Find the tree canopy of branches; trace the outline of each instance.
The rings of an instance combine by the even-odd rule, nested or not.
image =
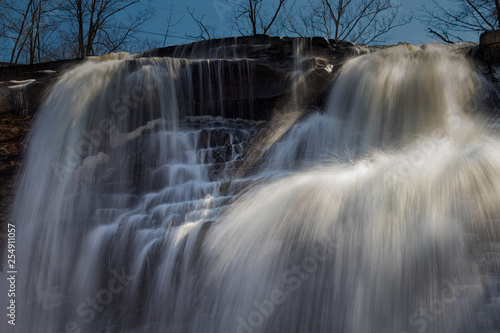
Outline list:
[[[2,6],[4,30],[3,37],[11,40],[13,42],[10,53],[10,63],[17,63],[21,60],[31,64],[42,61],[47,59],[46,48],[53,42],[52,37],[56,30],[57,26],[58,20],[49,17],[57,10],[54,1],[48,0],[29,0],[27,1],[3,1]]]
[[[233,14],[231,20],[231,22],[236,30],[243,35],[256,35],[274,33],[278,33],[280,25],[276,24],[279,16],[287,0],[249,0],[239,1],[227,0],[227,2],[233,9]]]
[[[146,8],[142,10],[136,9],[136,5],[149,0],[0,0],[0,21],[2,25],[0,29],[0,51],[4,62],[8,64],[27,63],[33,63],[53,60],[96,55],[132,48],[132,42],[138,42],[139,27],[152,17],[153,11],[151,7],[146,4]]]
[[[215,37],[215,28],[214,26],[203,23],[203,19],[207,16],[203,14],[200,18],[195,15],[194,9],[193,9],[186,5],[186,9],[192,19],[197,25],[199,30],[199,34],[197,35],[186,34],[185,36],[189,38],[194,38],[196,39],[209,40]]]
[[[432,0],[433,6],[422,7],[423,15],[422,21],[428,25],[429,32],[444,41],[450,43],[457,41],[464,41],[463,34],[469,32],[482,32],[488,30],[496,30],[500,28],[500,0],[449,0],[454,6],[444,6],[435,0]]]
[[[401,16],[399,12],[400,8],[400,4],[395,4],[390,0],[318,0],[311,2],[308,6],[300,7],[292,6],[292,9],[287,11],[285,26],[286,30],[300,36],[321,34],[330,39],[340,40],[366,44],[373,43],[380,43],[385,42],[390,32],[394,29],[410,22],[412,18],[411,16]]]
[[[77,46],[74,52],[77,57],[84,57],[117,51],[128,39],[133,38],[139,27],[149,20],[152,16],[152,9],[148,9],[140,11],[136,11],[134,15],[128,15],[127,19],[118,20],[118,14],[124,12],[126,9],[139,3],[141,0],[63,0],[61,8],[66,18],[65,22],[69,23],[69,30],[65,37],[67,41]]]

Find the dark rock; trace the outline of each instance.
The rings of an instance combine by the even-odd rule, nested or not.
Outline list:
[[[321,57],[343,57],[347,53],[355,53],[357,47],[354,43],[330,40],[322,37],[294,38],[288,37],[275,37],[262,35],[260,36],[250,36],[234,37],[202,41],[176,46],[155,49],[147,51],[139,55],[142,57],[166,57],[200,59],[231,59],[238,58],[257,59],[263,61],[282,61],[286,58],[294,54],[297,41],[302,41],[304,46],[303,51],[303,55],[313,55]]]
[[[486,31],[480,35],[480,46],[485,55],[486,56],[492,59],[496,59],[500,58],[500,31],[497,30],[493,31]]]
[[[20,118],[11,117],[9,118],[0,118],[0,235],[4,234],[14,200],[16,175],[21,163],[22,152],[26,145],[25,138],[29,128],[31,118],[18,119]],[[0,237],[0,248],[3,248],[3,244],[4,238]],[[0,266],[3,259],[0,257]]]
[[[345,60],[369,48],[361,48],[352,43],[335,41],[319,37],[307,38],[297,38],[262,36],[238,37],[204,41],[179,46],[155,49],[142,53],[137,57],[167,57],[197,59],[211,59],[210,62],[198,62],[192,66],[193,77],[200,77],[199,71],[208,72],[205,68],[210,65],[210,73],[222,73],[221,77],[213,76],[202,82],[194,80],[194,101],[186,107],[180,109],[185,116],[195,116],[206,115],[257,120],[270,120],[274,110],[279,104],[287,94],[294,94],[298,91],[290,92],[290,77],[294,71],[299,70],[306,73],[302,86],[309,87],[308,91],[314,91],[307,101],[303,101],[302,107],[317,107],[326,94],[336,71]],[[297,51],[305,60],[297,68]],[[200,92],[210,90],[216,92],[209,98]],[[233,59],[247,59],[244,66]]]
[[[481,63],[486,66],[492,66],[500,64],[500,30],[493,31],[486,31],[480,35],[480,44],[472,48],[471,48],[469,53],[473,58],[477,60]]]
[[[191,70],[181,74],[180,80],[190,81],[191,77],[185,77],[191,72],[193,85],[194,100],[181,106],[181,116],[196,116],[205,115],[258,120],[271,120],[273,110],[288,92],[290,75],[296,68],[296,50],[300,49],[300,54],[309,59],[301,65],[303,71],[316,70],[309,76],[312,81],[311,86],[319,89],[319,93],[313,99],[323,95],[330,84],[334,73],[346,59],[359,52],[359,48],[351,43],[334,41],[323,38],[290,38],[263,36],[239,37],[204,41],[178,46],[151,50],[133,57],[137,59],[144,57],[168,57],[198,59],[197,63],[191,63]],[[6,67],[0,68],[0,112],[24,115],[35,113],[48,90],[65,70],[82,63],[82,58],[77,60],[59,61],[41,64]],[[207,73],[206,67],[210,67],[212,75],[199,82],[200,72]],[[33,80],[21,88],[11,88],[19,81]],[[132,59],[128,61],[131,70],[140,64]],[[334,70],[328,73],[323,70],[328,66]],[[212,96],[207,96],[206,91],[213,91]],[[234,59],[247,59],[235,62]],[[199,59],[211,59],[206,62]]]

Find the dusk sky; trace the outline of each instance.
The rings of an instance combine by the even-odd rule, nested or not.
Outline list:
[[[206,16],[203,20],[204,24],[216,27],[216,37],[226,37],[239,35],[238,32],[231,30],[226,21],[231,14],[231,9],[223,6],[223,0],[185,0],[181,2],[166,0],[154,0],[153,4],[155,8],[155,17],[142,28],[145,37],[156,40],[163,44],[163,38],[167,26],[167,22],[171,4],[173,9],[173,22],[180,20],[177,24],[170,29],[169,36],[166,41],[166,45],[174,45],[188,43],[194,40],[185,36],[186,34],[191,35],[197,35],[199,32],[195,22],[191,18],[186,10],[186,5],[195,10],[196,17]],[[410,1],[394,0],[402,4],[401,9],[401,13],[407,14],[413,12],[415,17],[412,23],[394,30],[388,40],[388,44],[392,44],[400,42],[408,42],[414,44],[419,44],[431,42],[435,39],[427,33],[426,26],[419,22],[418,18],[420,14],[419,9],[425,5],[432,6],[431,0],[418,0]],[[466,38],[472,42],[478,42],[479,36],[472,34]],[[448,0],[441,0],[441,4],[445,5],[451,2]]]

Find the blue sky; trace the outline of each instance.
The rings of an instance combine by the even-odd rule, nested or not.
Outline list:
[[[180,20],[178,24],[170,28],[169,36],[166,41],[166,45],[174,45],[192,42],[193,40],[185,37],[186,34],[195,35],[199,33],[196,24],[187,13],[185,6],[188,6],[194,10],[197,17],[205,15],[203,22],[207,25],[211,25],[217,28],[216,32],[218,36],[228,37],[238,35],[238,33],[231,30],[225,20],[231,13],[229,9],[222,7],[222,0],[153,0],[153,4],[155,8],[155,17],[146,25],[141,28],[145,36],[163,43],[163,38],[167,25],[167,21],[171,4],[173,8],[173,16],[172,20],[175,22]],[[434,41],[433,37],[428,35],[426,27],[415,18],[412,23],[394,30],[388,41],[388,45],[400,42],[408,42],[414,44],[420,44]],[[419,15],[418,10],[422,5],[432,5],[430,0],[400,0],[402,13],[409,13],[414,12],[415,16]],[[473,42],[479,41],[479,36],[472,35],[467,38]],[[445,5],[450,0],[439,1]]]

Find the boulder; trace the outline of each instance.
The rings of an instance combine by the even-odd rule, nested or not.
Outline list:
[[[479,53],[478,56],[488,63],[491,64],[500,64],[500,30],[495,30],[493,31],[487,31],[481,34],[480,37]]]

